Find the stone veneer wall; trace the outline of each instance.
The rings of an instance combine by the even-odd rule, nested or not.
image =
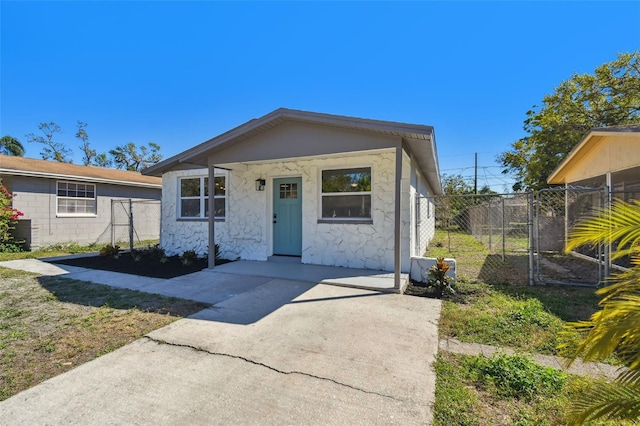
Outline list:
[[[216,241],[221,247],[222,256],[229,259],[266,260],[272,253],[272,212],[273,178],[302,176],[302,210],[303,218],[302,263],[394,271],[394,224],[395,150],[389,150],[372,153],[347,156],[281,161],[249,165],[247,170],[230,170],[227,179],[227,216],[225,222],[215,222]],[[318,223],[319,214],[321,170],[326,169],[372,166],[372,210],[373,224]],[[194,249],[200,253],[206,253],[208,237],[208,221],[176,221],[178,180],[179,176],[201,176],[207,173],[205,169],[168,172],[163,177],[163,209],[161,243],[169,254],[176,254],[188,249]],[[409,170],[403,171],[402,190],[402,235],[403,255],[402,270],[408,272],[410,267],[410,253]],[[255,191],[255,180],[259,178],[267,179],[266,189],[262,192]],[[403,169],[411,166],[408,156],[403,159]]]
[[[178,220],[178,190],[180,177],[188,177],[207,176],[207,169],[192,169],[165,173],[162,178],[163,187],[162,192],[162,216],[161,223],[160,244],[166,251],[168,255],[182,254],[185,250],[194,250],[200,255],[206,254],[208,250],[208,219],[186,220]],[[226,229],[226,222],[216,222],[216,231],[223,234]],[[222,235],[217,235],[216,241]]]

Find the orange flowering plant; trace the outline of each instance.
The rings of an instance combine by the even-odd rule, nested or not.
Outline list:
[[[428,284],[436,288],[439,294],[446,292],[452,294],[456,293],[451,285],[453,280],[450,276],[446,275],[450,268],[449,264],[445,261],[443,256],[436,259],[436,263],[428,270],[428,275],[427,280]]]

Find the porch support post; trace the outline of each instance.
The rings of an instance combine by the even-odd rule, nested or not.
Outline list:
[[[613,200],[613,192],[614,188],[613,184],[612,176],[611,172],[607,172],[605,177],[606,181],[605,192],[605,207],[610,214],[611,207]],[[611,260],[611,256],[612,248],[611,244],[606,244],[604,248],[604,278],[609,277],[612,264]]]
[[[215,220],[214,201],[215,179],[215,166],[209,160],[208,173],[208,201],[207,199],[208,207],[208,268],[212,270],[215,266]]]
[[[401,273],[401,212],[402,168],[402,144],[396,148],[395,159],[396,159],[395,170],[395,206],[394,241],[394,289],[400,289]]]

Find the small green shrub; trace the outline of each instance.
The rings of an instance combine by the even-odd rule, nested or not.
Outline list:
[[[503,397],[521,399],[532,399],[537,395],[552,396],[563,388],[567,375],[561,371],[539,365],[526,356],[520,355],[507,355],[503,353],[496,353],[490,359],[481,355],[470,358],[471,365],[476,372],[478,381],[487,386],[493,386],[498,394]]]
[[[23,245],[19,243],[15,242],[3,242],[5,243],[0,242],[0,252],[5,253],[19,253],[24,251]]]
[[[155,245],[148,248],[147,253],[150,259],[159,261],[163,263],[167,261],[166,253],[164,249],[159,245]]]
[[[112,245],[108,244],[106,245],[100,249],[100,256],[108,257],[109,258],[118,259],[120,255],[120,247],[117,245]]]
[[[187,266],[192,264],[198,260],[198,256],[196,252],[193,250],[186,250],[180,257],[180,259],[183,265]]]
[[[529,324],[542,327],[547,327],[551,325],[552,321],[551,314],[547,313],[541,301],[534,298],[530,298],[520,303],[511,310],[508,314],[509,319],[516,322],[521,323]]]
[[[134,262],[138,262],[142,261],[143,257],[143,251],[135,249],[132,249],[130,253],[131,256],[134,261]]]

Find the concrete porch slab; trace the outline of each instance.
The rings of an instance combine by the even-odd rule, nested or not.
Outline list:
[[[213,271],[234,274],[258,276],[341,286],[394,293],[402,293],[408,284],[409,274],[401,274],[401,289],[395,288],[394,283],[394,273],[390,272],[362,269],[283,262],[239,260],[214,267]]]

